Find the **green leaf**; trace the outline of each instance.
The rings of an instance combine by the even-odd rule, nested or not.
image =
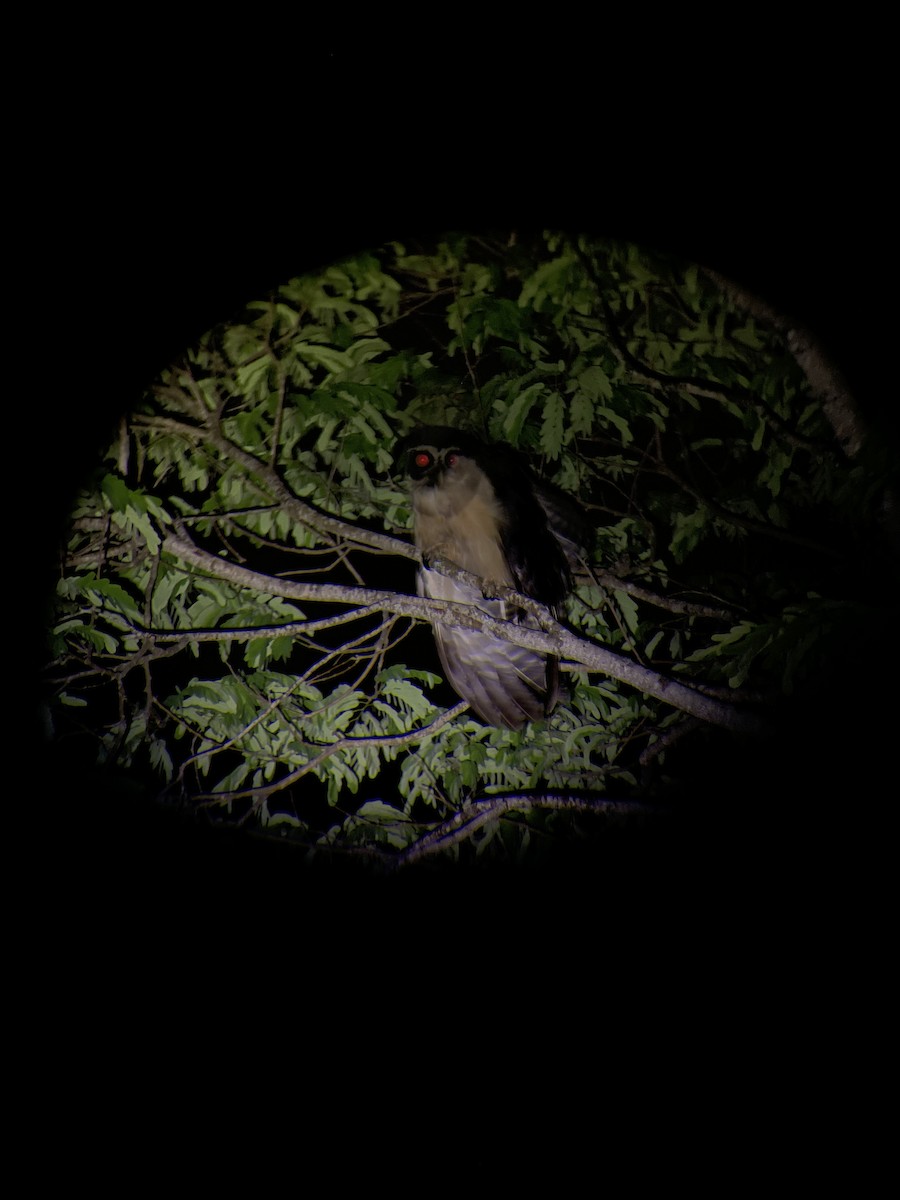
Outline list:
[[[132,500],[132,494],[125,483],[118,477],[106,473],[101,483],[101,491],[109,500],[113,509],[120,512],[124,512]]]
[[[406,813],[391,806],[378,798],[364,803],[353,817],[345,823],[345,828],[351,835],[362,833],[378,842],[390,845],[398,849],[404,848],[415,839],[415,829]]]
[[[559,457],[563,442],[563,418],[565,406],[562,397],[556,393],[549,397],[545,406],[541,432],[541,448],[548,457],[555,459]]]
[[[424,695],[421,690],[407,679],[401,678],[393,678],[386,681],[383,688],[384,695],[393,697],[398,700],[401,705],[407,708],[418,717],[425,717],[434,712],[434,705]]]
[[[151,738],[149,746],[150,760],[154,768],[162,773],[168,783],[172,780],[174,773],[173,762],[164,741],[159,738]]]
[[[611,400],[613,395],[611,383],[605,371],[599,365],[593,365],[580,373],[577,378],[578,388],[590,401],[605,400]]]
[[[652,658],[656,648],[664,635],[664,631],[659,630],[646,645],[644,652],[647,658]]]
[[[583,392],[577,392],[570,402],[570,422],[573,432],[577,434],[588,434],[592,431],[594,416],[594,404],[590,397]]]
[[[543,382],[536,382],[518,393],[512,402],[503,420],[503,433],[506,439],[514,446],[518,445],[523,425],[531,409],[545,389]]]
[[[757,453],[762,447],[763,440],[766,430],[766,424],[762,417],[758,417],[751,445],[751,449]]]
[[[633,440],[633,436],[628,422],[613,410],[605,406],[599,406],[596,411],[601,424],[610,424],[619,430],[623,446],[628,446]]]
[[[298,342],[296,348],[298,354],[311,363],[322,366],[331,374],[338,375],[344,372],[353,364],[346,353],[325,346],[304,342]]]

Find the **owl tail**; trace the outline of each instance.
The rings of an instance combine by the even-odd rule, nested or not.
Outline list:
[[[485,723],[515,730],[530,722],[542,720],[553,710],[558,694],[558,660],[554,657],[546,657],[474,630],[463,630],[435,624],[434,628],[439,655],[448,680],[456,691]]]

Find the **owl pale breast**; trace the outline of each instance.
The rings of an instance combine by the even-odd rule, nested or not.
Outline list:
[[[501,506],[486,476],[471,459],[459,456],[453,464],[443,467],[434,483],[429,479],[414,483],[415,527],[414,533],[416,544],[426,558],[446,558],[466,570],[494,583],[512,585],[513,579],[503,548],[502,530],[503,518]]]

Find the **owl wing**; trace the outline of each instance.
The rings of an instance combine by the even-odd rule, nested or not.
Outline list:
[[[542,510],[550,532],[563,552],[570,572],[576,571],[582,565],[582,559],[589,556],[595,541],[595,533],[583,510],[579,508],[568,493],[548,481],[534,478],[534,494]]]
[[[558,488],[537,478],[520,452],[502,444],[492,446],[491,480],[494,491],[502,506],[504,517],[500,531],[504,554],[517,590],[545,604],[557,615],[572,587],[571,568],[576,564],[580,547],[586,544],[584,530],[586,523],[572,500]]]
[[[478,716],[488,724],[518,729],[527,723],[544,719],[554,707],[558,691],[558,660],[552,656],[547,657],[476,630],[459,629],[435,621],[434,634],[441,662],[448,680],[457,693],[467,700]],[[504,619],[502,601],[487,600],[477,591],[423,567],[418,576],[419,595],[474,605],[496,619]],[[530,618],[523,618],[523,623],[532,624]]]

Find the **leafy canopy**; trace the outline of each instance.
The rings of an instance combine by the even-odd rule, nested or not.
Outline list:
[[[880,481],[870,466],[846,461],[817,398],[780,332],[748,314],[696,268],[625,244],[552,234],[533,240],[453,235],[432,246],[391,244],[289,282],[186,351],[129,412],[73,510],[52,631],[51,712],[55,734],[115,770],[143,778],[160,797],[294,840],[311,853],[352,853],[394,863],[439,854],[503,859],[537,856],[555,839],[602,834],[604,815],[666,792],[667,747],[699,719],[634,683],[569,656],[561,701],[549,720],[516,733],[481,725],[444,684],[424,613],[386,604],[382,596],[414,594],[409,501],[392,459],[393,442],[417,423],[455,424],[527,451],[540,473],[576,498],[597,537],[579,570],[566,621],[582,642],[727,707],[777,700],[816,670],[864,605],[835,547],[874,542]]]

